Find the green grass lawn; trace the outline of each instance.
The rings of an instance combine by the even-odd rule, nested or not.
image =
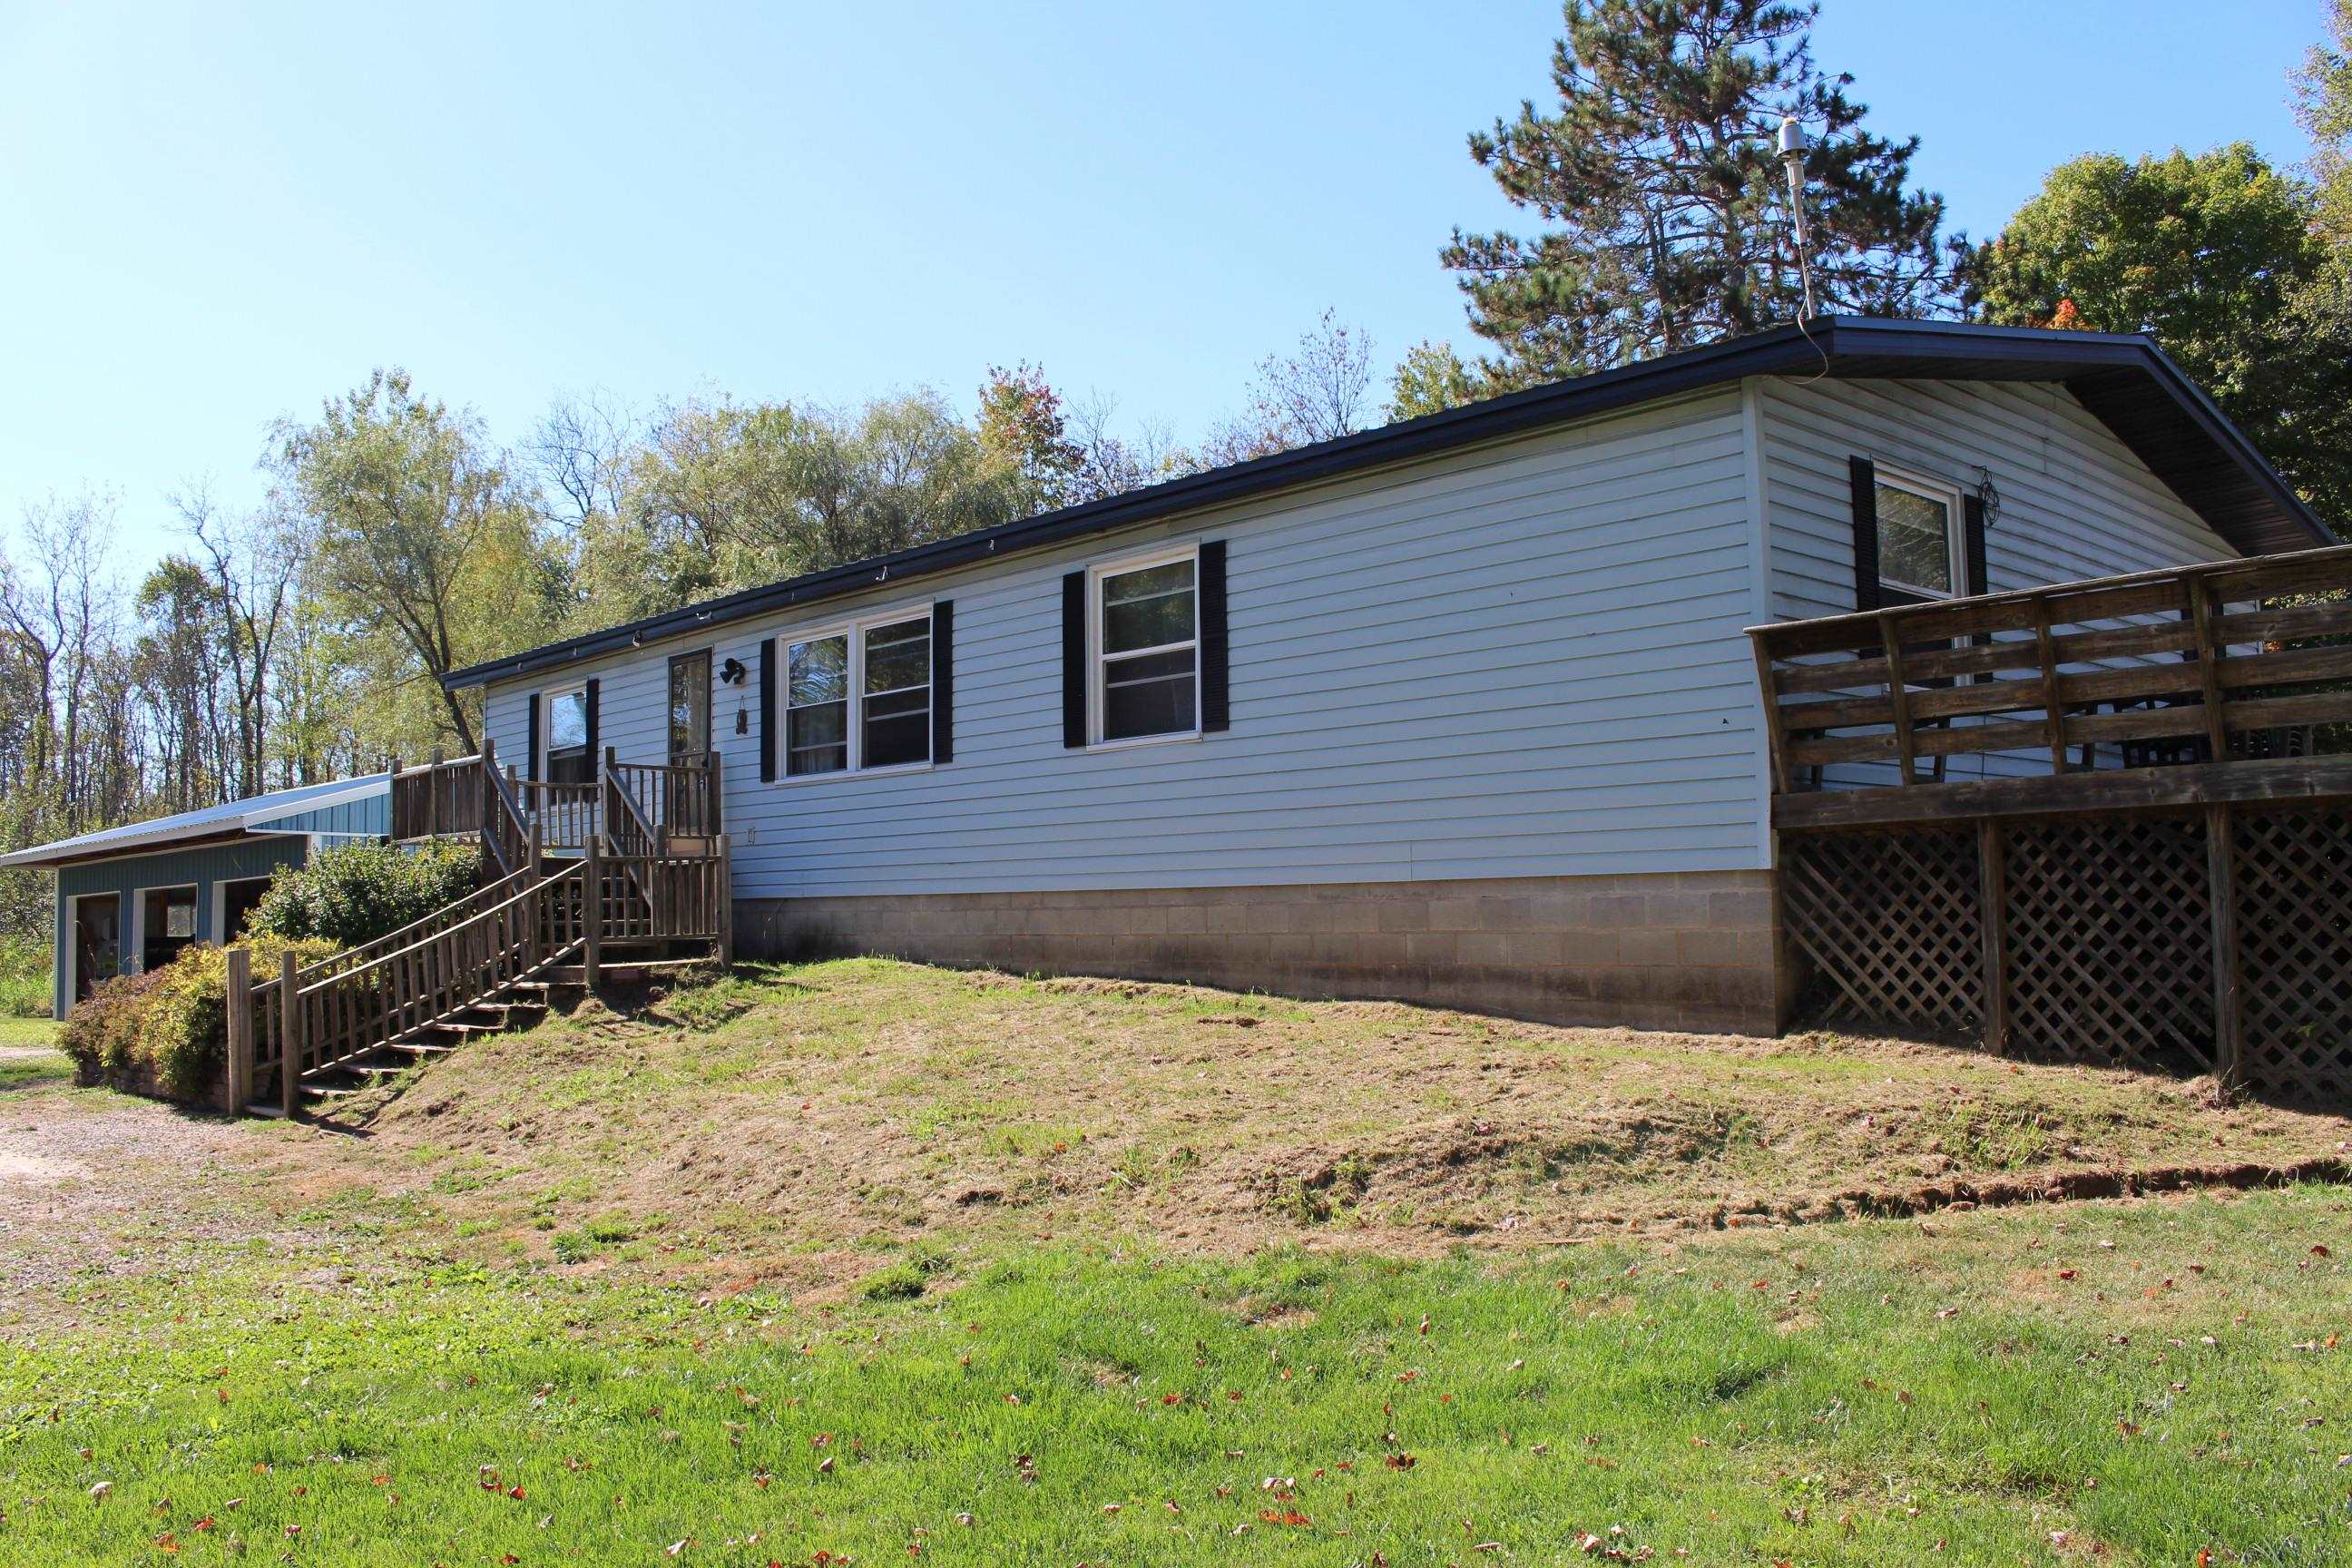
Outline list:
[[[1418,1563],[1576,1560],[1577,1544],[1715,1563],[2342,1563],[2350,1560],[2352,1281],[2336,1258],[2352,1207],[2340,1191],[2308,1189],[2242,1198],[1952,1215],[1934,1227],[1876,1221],[1637,1250],[1601,1245],[1517,1260],[1324,1258],[1288,1249],[1234,1263],[1159,1261],[1145,1248],[1036,1247],[908,1299],[817,1310],[765,1300],[484,1272],[352,1243],[343,1262],[237,1248],[166,1277],[73,1285],[70,1325],[18,1340],[0,1372],[0,1558],[12,1563],[558,1563],[686,1562]]]
[[[54,1020],[0,1016],[0,1090],[68,1080],[73,1075],[70,1062],[54,1050],[58,1026]]]
[[[56,1045],[60,1025],[55,1020],[46,1017],[0,1016],[0,1047],[51,1047]]]

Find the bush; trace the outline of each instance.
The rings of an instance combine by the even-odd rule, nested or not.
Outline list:
[[[199,944],[184,949],[173,963],[148,973],[114,977],[99,983],[90,996],[77,1005],[60,1033],[59,1045],[76,1063],[81,1080],[143,1091],[155,1089],[180,1100],[208,1099],[220,1079],[226,1062],[226,954],[223,949]],[[276,970],[282,952],[292,951],[299,963],[313,963],[340,950],[339,943],[315,939],[293,941],[262,933],[240,944],[251,950],[256,978]]]
[[[478,884],[481,865],[479,848],[468,844],[436,842],[415,847],[356,843],[321,849],[304,866],[278,871],[248,922],[250,931],[287,939],[325,939],[340,949],[360,945],[406,925],[466,895]]]

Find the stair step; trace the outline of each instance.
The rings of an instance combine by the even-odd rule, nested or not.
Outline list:
[[[274,1103],[250,1102],[244,1109],[246,1114],[268,1119],[284,1119],[287,1113],[282,1107]]]
[[[421,1044],[406,1040],[388,1041],[378,1049],[401,1052],[418,1057],[428,1057],[453,1053],[457,1047],[450,1046]]]
[[[379,1077],[396,1076],[415,1071],[416,1064],[405,1063],[397,1066],[346,1063],[338,1070]]]
[[[628,984],[650,973],[669,973],[707,965],[713,961],[709,955],[700,957],[639,960],[635,959],[607,963],[600,962],[599,973],[601,982],[611,984]],[[573,984],[584,984],[586,980],[585,965],[567,965],[555,967],[543,972],[551,980]]]

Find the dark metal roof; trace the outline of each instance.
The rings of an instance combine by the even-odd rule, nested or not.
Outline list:
[[[449,688],[483,684],[737,620],[1261,494],[1586,417],[1753,375],[1821,374],[1835,377],[2061,382],[2235,549],[2251,555],[2333,542],[2326,530],[2212,403],[2147,336],[1833,316],[1523,391],[817,573],[777,582],[457,670],[444,679]]]

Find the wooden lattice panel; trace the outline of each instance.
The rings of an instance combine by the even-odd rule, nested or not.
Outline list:
[[[2352,1097],[2352,813],[2339,807],[2301,810],[2240,808],[2233,814],[2244,1073],[2247,1086],[2257,1092],[2337,1102]]]
[[[1916,1026],[1948,1033],[1979,1029],[1983,1015],[1979,872],[1975,837],[1972,833],[1892,832],[1802,837],[1790,841],[1782,866],[1787,933],[1815,968],[1826,1016],[1843,1023]]]
[[[2008,988],[2013,1043],[2021,1049],[2087,1061],[2210,1070],[2214,1060],[2210,907],[2204,830],[2200,819],[2105,817],[2018,825],[2006,829]]]

